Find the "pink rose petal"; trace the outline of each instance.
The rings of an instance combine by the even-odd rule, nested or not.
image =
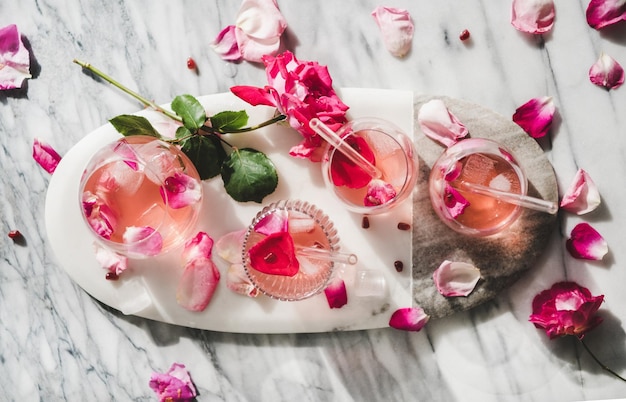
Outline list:
[[[166,178],[163,185],[160,189],[160,193],[163,200],[167,202],[168,206],[174,209],[179,209],[199,202],[202,196],[202,187],[200,182],[191,176],[181,173],[175,173],[174,175]]]
[[[203,311],[208,305],[217,287],[220,277],[219,271],[211,259],[199,257],[193,259],[186,264],[183,274],[178,284],[176,295],[177,301],[184,308],[191,311]]]
[[[426,136],[448,147],[454,144],[460,139],[467,136],[468,132],[467,128],[450,112],[442,100],[438,99],[434,99],[427,102],[420,108],[417,119],[421,129]]]
[[[33,145],[32,155],[35,161],[50,174],[53,174],[61,159],[61,156],[48,144],[41,139],[35,138]]]
[[[236,29],[235,25],[229,25],[221,31],[211,44],[211,46],[214,50],[223,60],[230,61],[236,61],[242,59],[242,55],[239,49],[235,33]]]
[[[563,196],[560,205],[566,211],[580,215],[585,214],[594,210],[601,204],[601,198],[597,187],[587,172],[582,169],[579,169],[576,174],[573,181],[568,189]]]
[[[554,23],[555,13],[555,9],[553,0],[513,0],[512,6],[511,23],[516,29],[522,32],[534,34],[540,34],[548,32],[552,29]]]
[[[218,256],[231,264],[240,263],[242,262],[242,250],[246,229],[230,232],[219,238],[215,244],[215,250]]]
[[[550,130],[556,109],[552,97],[545,96],[543,97],[533,98],[518,108],[512,117],[513,121],[519,125],[527,134],[534,138],[539,138],[545,136]]]
[[[123,241],[129,248],[130,252],[147,256],[155,256],[161,252],[163,245],[163,240],[161,234],[150,227],[142,227],[128,226],[123,235]]]
[[[30,73],[30,55],[23,43],[16,25],[12,24],[0,29],[0,90],[20,88],[25,80],[32,77]]]
[[[580,223],[575,226],[570,235],[570,237],[566,242],[566,248],[574,258],[590,260],[601,260],[608,252],[608,247],[607,243],[599,233],[587,223]]]
[[[167,373],[153,373],[150,379],[149,386],[157,395],[160,402],[192,402],[197,395],[196,389],[184,365],[179,363],[173,363]]]
[[[414,25],[408,10],[389,7],[378,6],[371,14],[374,18],[381,32],[384,44],[389,52],[396,57],[402,57],[406,55],[411,48],[414,31]]]
[[[348,300],[346,288],[345,283],[340,277],[335,277],[337,278],[332,279],[328,286],[324,290],[325,295],[329,305],[330,309],[340,308],[347,304]]]
[[[188,240],[185,244],[182,252],[181,257],[185,263],[187,263],[195,259],[204,258],[210,258],[212,254],[212,250],[214,243],[213,239],[205,232],[198,232],[194,237]]]
[[[392,185],[382,180],[378,179],[373,179],[375,180],[371,180],[367,187],[367,191],[364,200],[364,206],[376,206],[384,204],[391,201],[395,198],[397,194],[395,190]]]
[[[609,90],[617,88],[624,83],[624,71],[621,65],[614,59],[605,53],[601,53],[598,59],[591,67],[589,71],[589,79],[594,84],[605,88]]]
[[[128,258],[113,251],[107,248],[101,246],[94,242],[95,257],[97,262],[105,269],[117,276],[121,275],[128,267]]]
[[[124,163],[126,163],[132,170],[137,171],[139,170],[139,158],[133,147],[125,139],[121,139],[114,145],[113,151],[123,159]]]
[[[626,0],[591,0],[586,11],[586,18],[589,25],[590,26],[598,30],[619,22],[625,20],[626,20]]]
[[[107,205],[104,199],[88,191],[85,191],[82,196],[82,205],[87,222],[97,235],[109,240],[117,225],[117,217],[113,210]]]
[[[444,203],[450,217],[455,218],[464,213],[464,211],[470,204],[458,191],[448,184],[446,183],[444,191]]]
[[[472,265],[464,262],[453,262],[446,260],[433,272],[433,279],[439,293],[446,297],[467,296],[473,291],[481,276],[479,269]]]
[[[256,297],[259,295],[259,291],[250,281],[246,274],[244,266],[240,263],[235,263],[230,265],[227,271],[227,275],[226,284],[227,288],[231,290],[236,293],[250,297]]]
[[[288,211],[284,210],[277,210],[272,213],[267,215],[257,222],[254,227],[254,231],[262,234],[269,235],[275,233],[288,231]]]
[[[239,10],[235,25],[235,34],[239,50],[244,60],[252,62],[262,62],[265,55],[275,55],[279,50],[281,43],[281,36],[287,26],[286,20],[281,13],[275,0],[244,0]]]
[[[422,308],[418,307],[407,307],[405,308],[401,308],[395,311],[392,315],[389,322],[389,326],[396,329],[408,331],[420,331],[427,323],[430,317],[430,316],[426,314]]]

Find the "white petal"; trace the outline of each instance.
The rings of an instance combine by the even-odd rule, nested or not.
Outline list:
[[[437,268],[433,274],[433,278],[436,286],[439,292],[446,297],[461,296],[467,296],[473,291],[480,277],[480,270],[469,263],[461,262],[453,262],[446,260]]]

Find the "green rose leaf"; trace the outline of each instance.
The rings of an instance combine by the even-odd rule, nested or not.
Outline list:
[[[181,149],[189,158],[197,169],[202,180],[208,179],[216,176],[220,173],[222,165],[227,156],[225,151],[220,142],[219,138],[212,136],[193,136],[181,142]],[[177,137],[180,135],[177,130]],[[181,128],[185,130],[186,128]]]
[[[245,126],[248,122],[248,113],[244,110],[235,112],[233,111],[224,111],[216,114],[210,117],[211,125],[213,128],[218,130],[224,133],[240,129]]]
[[[145,117],[133,115],[119,115],[109,120],[116,130],[124,136],[142,135],[146,135],[158,138],[161,138],[160,134],[156,131],[149,121]]]
[[[268,157],[262,152],[249,148],[243,148],[232,152],[223,163],[221,173],[225,188],[228,194],[235,200],[241,202],[254,201],[260,204],[264,197],[270,194],[276,189],[278,182],[278,176],[274,165]]]
[[[184,126],[193,133],[197,132],[199,128],[203,126],[207,118],[204,108],[197,99],[190,95],[179,95],[171,102],[171,107],[174,112],[182,118]]]

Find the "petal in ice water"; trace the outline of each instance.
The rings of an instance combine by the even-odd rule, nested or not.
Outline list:
[[[257,232],[262,234],[269,235],[273,233],[284,232],[288,232],[288,211],[281,209],[279,209],[267,215],[261,219],[255,224],[254,229]]]
[[[470,204],[458,191],[448,184],[446,183],[444,191],[444,203],[449,214],[453,219],[464,213],[464,211]]]
[[[182,174],[184,171],[184,165],[182,161],[175,152],[170,151],[170,146],[160,141],[155,140],[137,146],[137,151],[142,160],[146,163],[145,173],[147,178],[156,184],[161,184],[169,177],[178,173]]]
[[[116,229],[117,223],[117,217],[115,213],[106,203],[104,199],[88,191],[85,191],[82,196],[82,205],[87,222],[97,235],[109,240],[112,234]]]
[[[126,139],[121,139],[114,145],[113,152],[123,159],[124,162],[132,169],[136,171],[140,170],[139,158],[132,146],[128,143]]]
[[[123,242],[129,246],[129,250],[133,253],[149,256],[154,256],[160,253],[163,246],[163,240],[161,234],[150,227],[139,227],[132,226],[127,227],[123,235]]]
[[[123,191],[125,196],[132,196],[138,191],[142,184],[145,176],[142,172],[136,169],[137,165],[133,165],[136,167],[132,167],[125,161],[113,161],[104,168],[96,184],[96,192],[99,194],[105,194],[111,192]]]
[[[382,180],[378,179],[374,179],[368,184],[367,191],[364,201],[364,206],[376,206],[385,204],[389,202],[395,198],[397,194],[395,190],[392,185]]]
[[[199,181],[192,177],[182,173],[175,173],[174,175],[166,178],[160,188],[160,193],[163,200],[169,206],[174,209],[179,209],[199,202],[202,196],[202,187]]]
[[[426,314],[422,308],[418,307],[407,307],[405,308],[401,308],[395,311],[392,315],[389,322],[389,326],[396,329],[408,331],[419,331],[426,325],[429,320],[430,316]]]

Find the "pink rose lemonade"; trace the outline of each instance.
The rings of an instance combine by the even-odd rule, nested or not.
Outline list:
[[[83,217],[101,244],[117,252],[130,257],[141,257],[157,255],[183,243],[195,227],[202,198],[202,187],[198,173],[190,160],[175,146],[148,136],[128,136],[104,147],[94,155],[86,167],[80,186],[80,200]]]

